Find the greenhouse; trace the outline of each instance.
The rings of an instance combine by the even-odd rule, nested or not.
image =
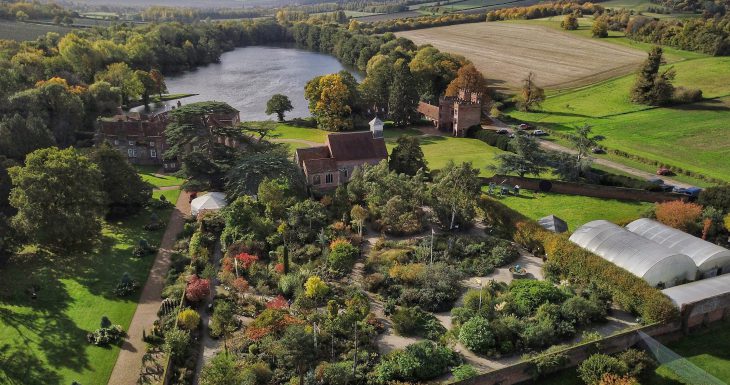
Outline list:
[[[679,230],[650,219],[643,218],[632,222],[626,226],[628,230],[643,237],[660,244],[678,253],[684,254],[690,257],[695,263],[704,278],[719,275],[730,272],[730,250],[706,241]]]
[[[673,286],[688,280],[695,280],[697,272],[697,267],[691,258],[684,254],[676,252],[667,247],[636,234],[622,227],[605,220],[598,220],[587,223],[576,230],[570,238],[572,242],[583,248],[596,254],[622,268],[647,281],[650,285],[668,287]]]

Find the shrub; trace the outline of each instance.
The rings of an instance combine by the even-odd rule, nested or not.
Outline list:
[[[570,298],[563,303],[560,310],[561,316],[565,319],[573,322],[578,326],[583,326],[589,324],[594,321],[598,321],[604,319],[606,315],[606,309],[589,300],[579,296],[575,296]]]
[[[190,301],[195,303],[200,301],[206,298],[210,295],[210,281],[206,279],[201,279],[196,275],[192,275],[188,280],[186,289],[185,290],[186,299]]]
[[[479,373],[474,367],[468,364],[462,364],[452,369],[452,374],[455,381],[461,381],[477,376]]]
[[[494,266],[503,266],[507,264],[515,261],[519,256],[519,252],[514,246],[510,245],[499,244],[492,248],[490,255]]]
[[[564,352],[565,346],[561,345],[557,345],[551,347],[540,353],[529,356],[530,360],[535,364],[536,377],[555,372],[563,368],[570,360],[566,353]]]
[[[606,373],[602,378],[598,385],[640,385],[638,381],[634,378],[628,375],[620,376],[610,373]]]
[[[114,290],[114,294],[118,296],[123,297],[128,296],[139,288],[139,284],[134,280],[130,278],[129,274],[125,272]]]
[[[683,231],[688,231],[692,225],[698,221],[702,213],[702,206],[694,203],[678,201],[673,201],[658,203],[655,208],[655,214],[658,221],[664,224]]]
[[[618,354],[617,358],[627,365],[628,370],[627,374],[631,377],[640,378],[653,371],[657,367],[657,362],[648,354],[645,351],[636,349],[629,349]]]
[[[697,202],[699,204],[706,207],[713,207],[726,213],[730,214],[730,185],[727,184],[723,185],[709,187],[700,192]]]
[[[458,362],[458,355],[449,348],[430,341],[422,341],[408,346],[402,350],[396,350],[386,355],[374,369],[373,374],[373,381],[377,384],[386,384],[392,381],[426,381],[437,377],[447,372],[448,367]]]
[[[349,242],[345,240],[335,240],[330,247],[330,251],[327,257],[328,267],[331,273],[335,274],[337,276],[344,276],[350,272],[359,253],[358,248],[354,246]]]
[[[588,385],[596,385],[600,383],[605,374],[610,374],[622,376],[628,373],[628,369],[625,363],[617,358],[602,354],[594,354],[588,358],[579,366],[578,371],[579,377]]]
[[[109,326],[100,328],[91,333],[87,333],[87,340],[88,342],[97,346],[107,346],[111,344],[118,344],[125,335],[124,331],[120,325],[109,325]]]
[[[689,89],[680,86],[675,88],[672,98],[672,102],[683,104],[688,103],[692,103],[700,101],[703,99],[703,92],[699,89]]]
[[[138,241],[138,244],[134,247],[132,252],[133,256],[140,258],[154,253],[157,251],[157,247],[151,246],[146,239],[143,238]]]
[[[525,315],[531,313],[544,303],[559,303],[564,300],[565,294],[552,284],[546,281],[528,280],[514,280],[510,285],[509,291],[513,296],[513,301],[520,313]]]
[[[495,348],[495,339],[488,321],[484,318],[477,315],[462,325],[459,334],[459,341],[470,350],[478,353],[487,354]]]
[[[310,298],[317,299],[321,299],[329,292],[329,288],[325,282],[321,278],[317,276],[310,276],[304,285],[305,289],[305,295]]]
[[[197,311],[192,309],[188,308],[180,312],[177,317],[177,322],[178,326],[186,330],[192,330],[198,327],[201,318]]]
[[[446,331],[446,329],[433,314],[426,312],[417,307],[401,307],[394,312],[391,316],[394,328],[399,335],[406,336],[418,336],[433,340],[438,340]]]
[[[177,328],[173,328],[166,331],[164,337],[164,343],[163,347],[165,352],[174,358],[181,357],[183,356],[185,352],[190,341],[190,335],[189,331]]]

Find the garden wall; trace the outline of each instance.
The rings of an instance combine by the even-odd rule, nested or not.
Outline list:
[[[495,183],[496,185],[505,184],[511,187],[517,185],[524,189],[572,195],[577,195],[608,199],[632,200],[650,202],[654,203],[675,200],[681,200],[686,199],[686,196],[680,194],[661,192],[656,192],[639,189],[568,182],[514,176],[496,175],[492,177],[481,178],[484,185],[491,183]]]
[[[673,322],[668,324],[659,324],[646,326],[606,337],[601,340],[571,347],[563,351],[568,357],[570,361],[562,369],[576,366],[593,354],[599,352],[610,354],[621,352],[641,342],[642,338],[639,332],[642,332],[652,337],[662,339],[675,339],[680,334],[682,327],[680,322]],[[492,371],[455,383],[457,385],[510,385],[533,380],[534,364],[528,360],[510,366]]]

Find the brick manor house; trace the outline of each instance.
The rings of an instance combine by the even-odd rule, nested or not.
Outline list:
[[[163,154],[169,148],[165,136],[165,129],[169,121],[169,109],[149,113],[131,112],[125,113],[120,109],[114,117],[100,118],[99,127],[95,136],[95,143],[100,144],[106,142],[126,156],[130,163],[142,165],[161,165],[165,171],[175,170],[180,166],[176,159],[163,159]],[[206,124],[214,126],[233,126],[240,122],[239,111],[228,114],[206,116]],[[239,144],[230,138],[218,138],[218,142],[231,147],[238,147]]]
[[[383,135],[383,122],[376,117],[370,123],[371,131],[343,133],[334,133],[328,134],[324,146],[297,149],[295,153],[295,162],[304,172],[308,185],[315,190],[330,190],[349,181],[354,168],[366,164],[374,165],[387,158],[387,151]]]
[[[465,137],[468,128],[481,123],[483,103],[483,94],[465,89],[460,89],[457,96],[443,97],[439,99],[438,105],[434,105],[421,101],[418,106],[417,110],[423,117],[432,122],[437,129],[443,131],[450,131],[454,137]]]

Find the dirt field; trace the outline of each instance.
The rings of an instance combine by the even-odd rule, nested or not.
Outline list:
[[[406,37],[418,44],[431,44],[441,50],[467,57],[490,79],[495,87],[506,89],[514,89],[518,87],[522,79],[531,71],[536,74],[537,83],[545,88],[556,89],[572,88],[611,78],[634,71],[646,56],[645,52],[592,39],[574,36],[547,27],[499,22],[483,22],[401,32],[396,35]]]

